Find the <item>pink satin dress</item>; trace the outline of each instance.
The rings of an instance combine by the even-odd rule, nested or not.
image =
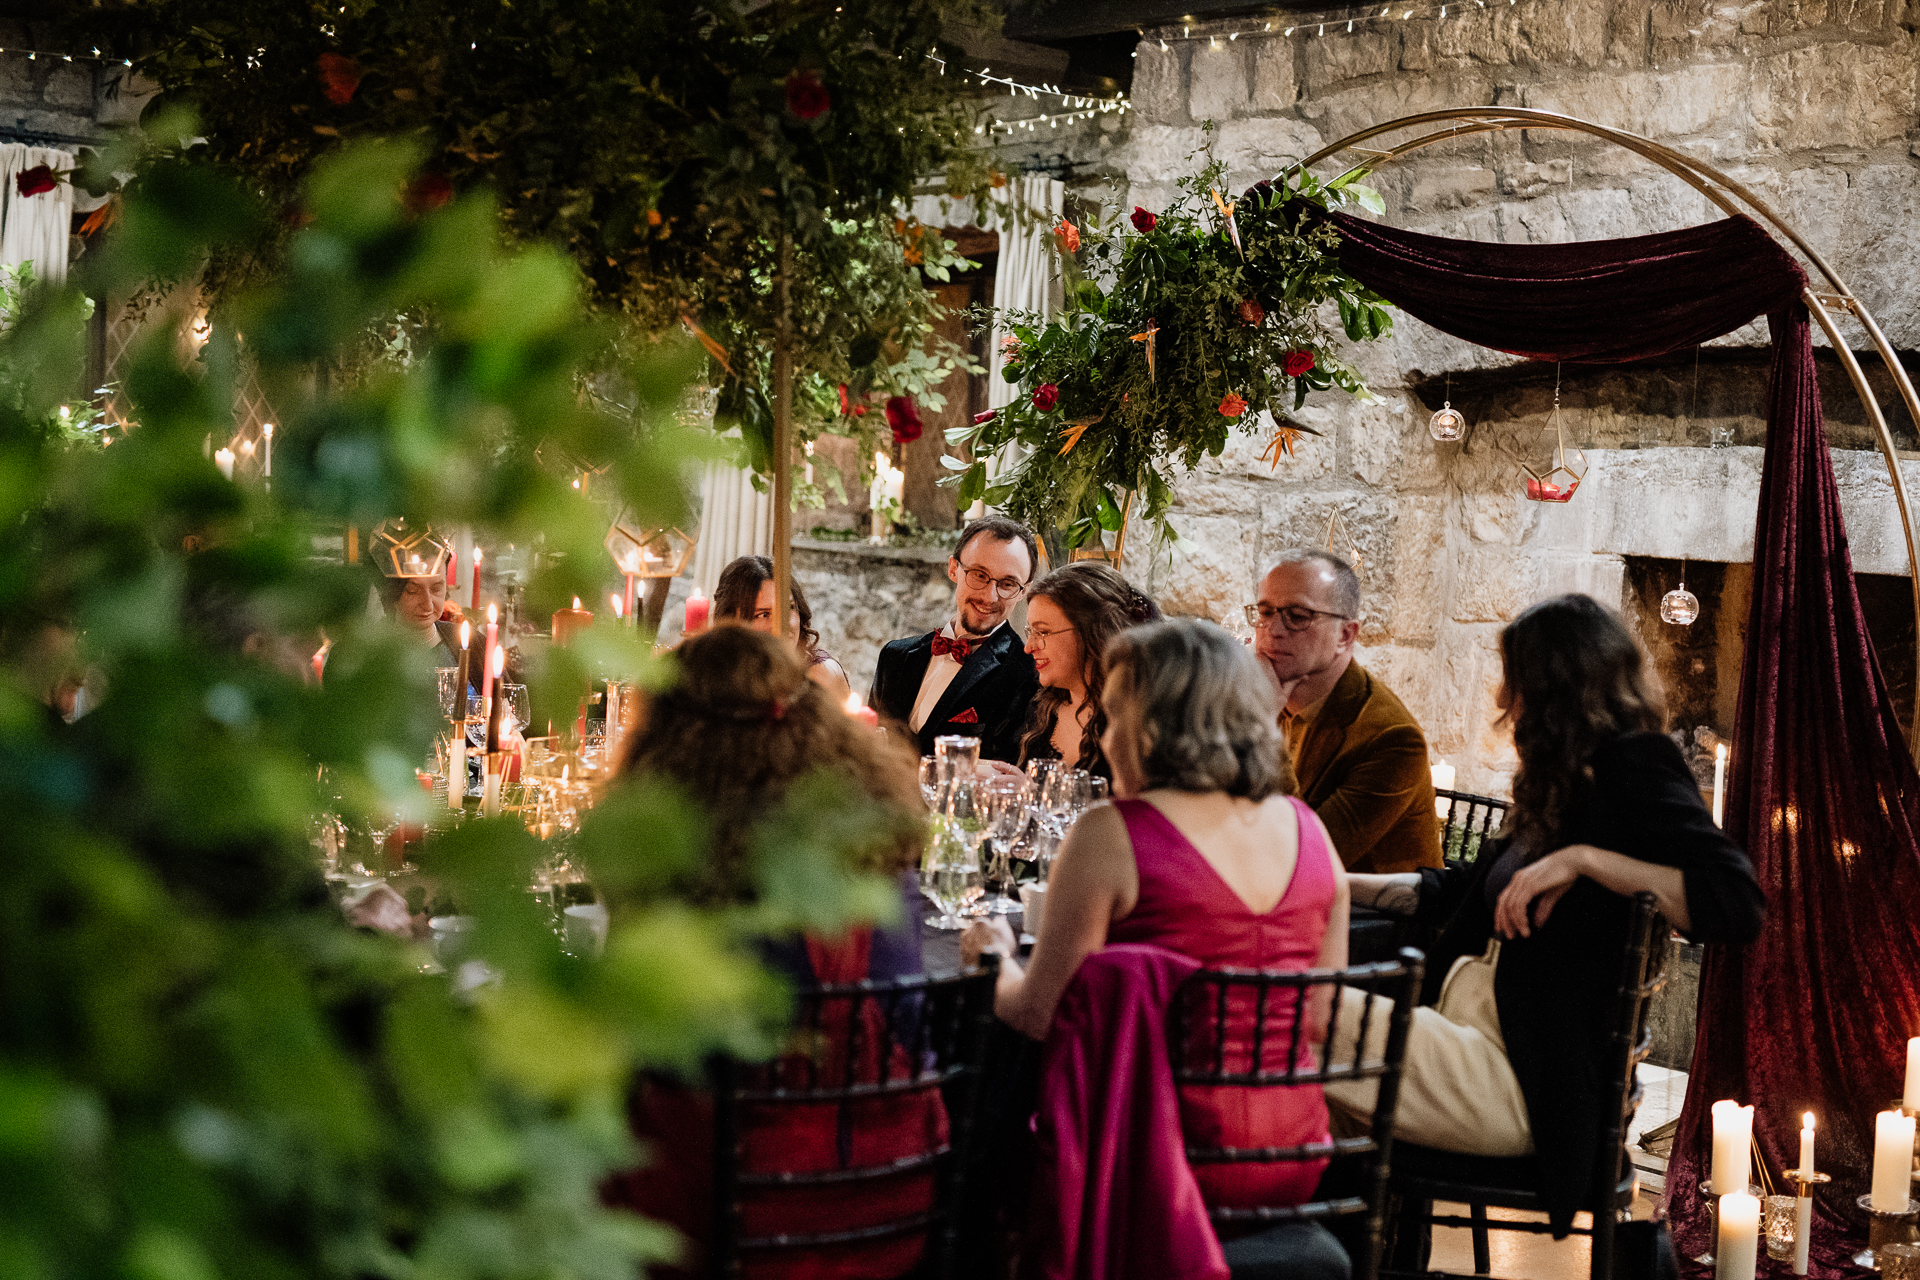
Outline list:
[[[1299,850],[1294,873],[1278,904],[1264,914],[1253,911],[1171,821],[1147,801],[1115,801],[1129,832],[1138,873],[1139,899],[1133,910],[1109,929],[1109,943],[1149,943],[1186,955],[1207,968],[1300,970],[1313,967],[1320,954],[1335,893],[1331,850],[1308,805],[1289,796],[1299,819]],[[1214,1147],[1289,1147],[1328,1139],[1328,1111],[1319,1085],[1260,1088],[1183,1086],[1181,1092],[1182,1127],[1189,1145]],[[1297,1204],[1312,1198],[1326,1161],[1202,1164],[1193,1169],[1207,1203],[1218,1208]],[[1250,989],[1228,1009],[1225,1063],[1229,1070],[1248,1070],[1253,1056],[1254,997]],[[1267,1070],[1285,1070],[1295,1017],[1292,1000],[1283,992],[1269,1000],[1263,1054]],[[1196,1029],[1186,1049],[1195,1065],[1212,1065],[1218,1048],[1205,1030]],[[1298,1060],[1302,1068],[1312,1065],[1312,1049],[1302,1035]]]

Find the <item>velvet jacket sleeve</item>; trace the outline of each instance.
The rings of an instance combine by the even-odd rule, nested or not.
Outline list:
[[[1398,848],[1407,813],[1423,799],[1431,807],[1431,769],[1427,746],[1416,724],[1390,723],[1378,728],[1360,749],[1350,752],[1350,764],[1334,793],[1314,808],[1350,870],[1397,871],[1403,862],[1417,866],[1435,851],[1424,847],[1413,849]],[[1374,727],[1363,723],[1355,726],[1356,731]]]

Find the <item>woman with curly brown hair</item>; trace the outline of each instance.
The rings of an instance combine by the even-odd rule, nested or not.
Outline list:
[[[1057,568],[1029,589],[1026,650],[1033,658],[1041,689],[1033,702],[1021,744],[1020,765],[1039,758],[1060,758],[1073,767],[1111,779],[1111,771],[1100,744],[1109,719],[1102,703],[1108,642],[1126,628],[1160,619],[1159,607],[1106,564],[1081,562]]]
[[[750,555],[736,558],[723,569],[715,589],[712,607],[713,619],[738,621],[756,630],[772,634],[775,590],[773,562],[766,556]],[[838,660],[819,645],[820,636],[812,626],[811,610],[798,582],[791,583],[789,629],[809,677],[839,702],[844,702],[852,692],[848,676]]]
[[[1390,875],[1349,874],[1354,902],[1412,914],[1439,930],[1406,1051],[1395,1137],[1453,1153],[1532,1159],[1553,1232],[1559,1237],[1613,1175],[1610,1155],[1598,1148],[1615,994],[1634,895],[1649,891],[1668,922],[1696,942],[1742,945],[1759,933],[1766,904],[1745,853],[1714,824],[1677,746],[1663,733],[1663,704],[1640,647],[1617,614],[1584,595],[1567,595],[1532,605],[1501,632],[1501,724],[1511,729],[1519,762],[1507,828],[1469,864]],[[1345,1084],[1327,1087],[1327,1098],[1356,1115],[1371,1112],[1371,1087]]]

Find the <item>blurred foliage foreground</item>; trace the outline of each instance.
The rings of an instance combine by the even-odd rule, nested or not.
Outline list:
[[[341,795],[350,817],[425,803],[411,772],[439,724],[434,698],[398,636],[366,617],[366,578],[313,556],[313,535],[394,515],[546,545],[535,595],[571,593],[597,579],[606,514],[540,465],[535,452],[615,457],[606,482],[646,520],[680,516],[682,463],[699,445],[671,421],[692,356],[674,347],[608,376],[615,338],[586,319],[574,266],[554,250],[505,251],[484,196],[415,216],[402,198],[414,165],[405,149],[372,144],[338,155],[315,173],[284,271],[235,305],[239,333],[282,415],[271,490],[226,482],[203,450],[229,436],[239,338],[219,328],[197,356],[158,324],[126,383],[139,425],[104,447],[56,429],[58,404],[81,384],[84,297],[192,275],[210,253],[245,245],[267,222],[248,196],[177,155],[107,158],[138,173],[114,239],[74,287],[31,291],[0,334],[0,718],[0,1273],[10,1277],[626,1277],[676,1244],[666,1229],[598,1207],[597,1182],[638,1157],[624,1125],[623,1090],[635,1069],[695,1070],[710,1052],[767,1053],[778,1035],[786,995],[752,958],[755,934],[832,927],[886,899],[846,855],[874,838],[854,802],[807,787],[814,802],[767,815],[750,906],[704,912],[676,899],[676,877],[704,852],[704,815],[663,787],[626,787],[590,813],[575,850],[616,905],[610,942],[598,962],[564,955],[526,882],[542,851],[513,818],[462,823],[418,855],[476,923],[473,950],[504,977],[463,999],[405,943],[347,929],[317,874],[307,822]],[[596,632],[534,673],[563,702],[597,671],[645,672],[648,660],[631,642]],[[320,377],[377,322],[403,312],[427,320],[409,363]],[[251,656],[244,637],[307,637],[322,629],[336,642],[323,688]],[[49,680],[76,636],[80,658],[105,681],[99,705],[69,727],[42,704]],[[609,419],[581,389],[587,376],[622,378],[643,413]]]

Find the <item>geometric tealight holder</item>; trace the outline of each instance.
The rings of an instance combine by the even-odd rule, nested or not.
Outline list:
[[[675,527],[638,527],[628,522],[625,511],[615,520],[605,539],[605,546],[620,572],[642,579],[678,578],[689,563],[697,544],[694,538]]]
[[[396,578],[438,578],[444,580],[453,549],[432,534],[430,528],[409,529],[405,518],[395,518],[376,527],[370,539],[370,558],[385,576]]]

